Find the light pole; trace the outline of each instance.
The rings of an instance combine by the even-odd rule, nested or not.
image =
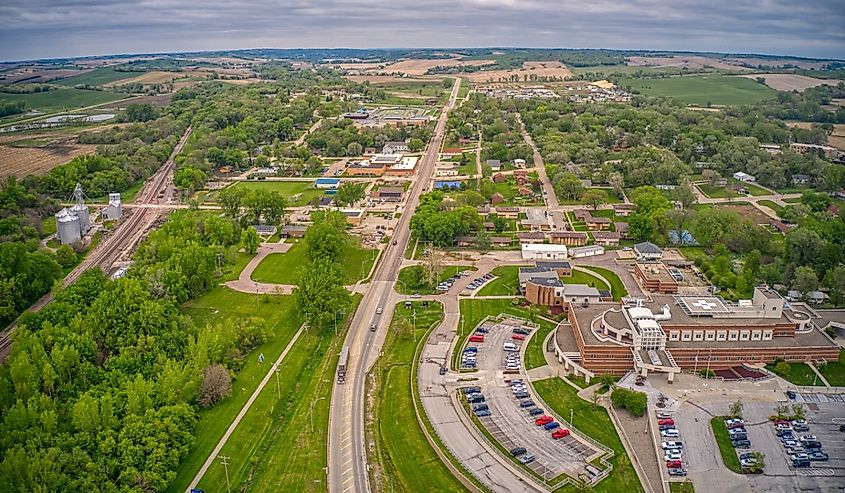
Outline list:
[[[277,391],[278,397],[280,400],[281,395],[280,394],[280,385],[279,376],[280,368],[278,362],[275,366],[275,370],[274,371],[276,377]]]
[[[570,421],[569,419],[570,426],[574,426],[573,421],[574,409],[571,408],[570,411]]]
[[[313,414],[313,408],[315,403],[321,400],[325,400],[325,397],[321,397],[317,399],[312,401],[309,407],[310,422],[311,428],[311,433],[315,432],[314,431]]]

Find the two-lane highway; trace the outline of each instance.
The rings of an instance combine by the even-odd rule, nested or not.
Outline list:
[[[369,487],[364,432],[364,393],[366,373],[377,358],[384,332],[388,329],[396,299],[390,300],[404,253],[410,239],[410,220],[422,193],[430,182],[442,143],[448,112],[454,107],[461,81],[458,77],[455,82],[448,102],[438,120],[435,130],[420,164],[418,174],[392,238],[395,243],[388,245],[376,270],[368,290],[352,320],[346,343],[349,347],[349,358],[345,384],[336,384],[332,397],[328,449],[328,463],[329,489],[330,493],[369,492]],[[369,329],[374,323],[378,327],[375,333]],[[384,310],[380,316],[375,313],[380,306]]]

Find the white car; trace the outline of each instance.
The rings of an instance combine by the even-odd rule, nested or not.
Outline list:
[[[792,454],[788,457],[793,461],[802,460],[807,460],[809,459],[809,455],[805,453],[798,453],[796,454]]]
[[[683,443],[679,441],[664,441],[660,446],[664,449],[682,449],[683,447]]]
[[[381,314],[383,313],[383,309],[382,307],[378,307],[376,311],[376,314]]]
[[[513,343],[509,342],[505,342],[503,345],[503,349],[504,351],[513,352],[518,352],[520,349],[520,347]]]
[[[816,441],[818,440],[816,436],[814,435],[802,435],[799,440],[802,442],[812,441]]]
[[[676,438],[680,436],[680,432],[676,429],[667,429],[669,430],[665,430],[661,431],[661,437],[670,438]]]
[[[664,455],[664,461],[669,461],[682,460],[682,453],[680,452],[669,452]]]

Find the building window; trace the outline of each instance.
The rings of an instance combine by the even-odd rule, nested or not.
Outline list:
[[[772,337],[773,335],[771,330],[764,330],[762,336],[762,340],[772,340]]]
[[[717,341],[725,341],[727,338],[727,331],[717,331]]]
[[[731,341],[737,341],[739,336],[738,331],[733,330],[728,332],[728,340]]]
[[[692,336],[691,332],[689,331],[683,331],[681,340],[684,341],[690,341]]]
[[[715,339],[715,332],[713,331],[706,331],[705,334],[705,340],[708,341],[714,341]]]
[[[740,331],[740,341],[748,341],[750,337],[750,332],[746,330],[742,330],[744,331]]]
[[[678,341],[679,339],[679,335],[678,331],[673,331],[669,333],[669,340],[672,341]]]
[[[761,340],[761,335],[762,337],[761,331],[757,330],[751,332],[751,340],[753,341],[757,341]]]
[[[693,340],[696,341],[702,341],[704,336],[704,335],[703,331],[695,331],[693,334]]]

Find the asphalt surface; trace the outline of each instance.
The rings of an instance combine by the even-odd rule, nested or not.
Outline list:
[[[377,357],[391,318],[394,305],[398,300],[393,289],[410,235],[410,219],[422,193],[430,181],[442,142],[448,111],[454,106],[460,85],[460,79],[456,79],[449,101],[437,122],[432,138],[420,163],[417,178],[409,193],[402,215],[391,240],[397,243],[388,245],[375,271],[372,282],[352,320],[346,343],[350,348],[346,383],[335,385],[332,397],[328,449],[329,492],[369,491],[364,432],[364,390],[366,373]],[[375,314],[378,307],[383,307],[384,312],[380,315]],[[369,329],[374,323],[378,329],[374,332]]]

